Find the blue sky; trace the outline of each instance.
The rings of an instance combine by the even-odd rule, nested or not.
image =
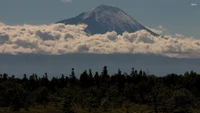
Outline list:
[[[168,30],[169,33],[172,34],[178,33],[187,36],[193,36],[196,38],[200,38],[199,28],[200,24],[199,20],[200,20],[200,0],[122,0],[72,0],[72,2],[67,3],[60,0],[0,0],[0,21],[4,23],[9,25],[28,24],[38,25],[41,24],[48,24],[64,19],[76,16],[82,12],[85,12],[90,10],[101,4],[107,4],[119,7],[142,24],[149,27],[154,28],[161,25]],[[196,6],[192,6],[191,3],[196,3]]]

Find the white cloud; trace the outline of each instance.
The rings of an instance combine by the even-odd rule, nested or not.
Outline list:
[[[161,55],[170,57],[185,58],[200,58],[200,40],[196,39],[192,37],[186,37],[180,34],[176,34],[175,36],[168,35],[164,35],[165,38],[152,36],[151,34],[144,30],[139,31],[132,33],[125,32],[121,35],[117,35],[117,33],[113,31],[114,32],[108,32],[104,34],[87,35],[83,30],[88,26],[83,24],[79,25],[70,25],[58,24],[44,25],[34,26],[32,25],[10,26],[0,23],[0,53],[7,53],[14,54],[27,53],[44,54],[53,55],[57,54],[80,53],[97,53],[102,54],[123,53],[136,54],[136,53]],[[158,29],[153,30],[162,33],[166,31],[161,25]]]
[[[196,3],[192,3],[191,6],[197,6],[197,4]]]
[[[67,3],[71,3],[73,1],[71,0],[61,0],[61,2]]]
[[[160,35],[164,35],[168,34],[168,32],[164,27],[160,25],[161,26],[159,26],[155,28],[150,28],[147,26],[145,27],[156,33]]]

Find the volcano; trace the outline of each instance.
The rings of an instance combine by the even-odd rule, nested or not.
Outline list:
[[[130,33],[131,32],[135,32],[141,30],[145,30],[155,36],[160,36],[149,29],[145,27],[138,22],[122,10],[119,8],[113,6],[107,5],[101,5],[97,7],[88,12],[86,12],[82,13],[75,17],[59,21],[57,23],[71,24],[75,25],[80,24],[87,24],[88,26],[85,30],[85,32],[92,35],[95,34],[105,34],[103,33],[114,31],[118,33],[116,34],[123,34],[125,31]]]

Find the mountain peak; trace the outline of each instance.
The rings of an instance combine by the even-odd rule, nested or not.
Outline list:
[[[98,6],[90,11],[86,12],[84,15],[83,19],[84,19],[93,15],[96,15],[96,17],[99,16],[97,17],[102,16],[108,16],[109,13],[109,17],[110,16],[119,12],[121,10],[119,8],[112,6],[103,4],[99,6]]]
[[[96,7],[95,9],[102,10],[121,10],[117,7],[106,4],[102,4],[102,5]]]
[[[83,23],[88,25],[88,26],[85,31],[90,34],[94,34],[105,33],[109,31],[115,31],[119,34],[121,34],[126,31],[129,32],[135,32],[139,30],[146,30],[152,34],[154,35],[158,35],[155,33],[143,26],[126,13],[122,10],[120,8],[108,5],[103,4],[87,12],[83,13],[82,13],[76,17],[60,21],[57,23],[72,24],[79,24]]]

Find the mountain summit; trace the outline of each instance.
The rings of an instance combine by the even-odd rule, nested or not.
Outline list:
[[[73,18],[71,18],[57,22],[57,23],[72,24],[79,24],[83,23],[88,25],[88,26],[85,31],[90,34],[99,34],[99,33],[103,34],[109,31],[115,31],[119,34],[121,34],[126,31],[129,32],[135,32],[139,30],[145,30],[151,33],[152,35],[157,36],[159,35],[155,33],[145,27],[139,23],[122,10],[116,7],[111,6],[107,5],[101,5],[97,7],[88,12],[81,13],[81,14]]]

